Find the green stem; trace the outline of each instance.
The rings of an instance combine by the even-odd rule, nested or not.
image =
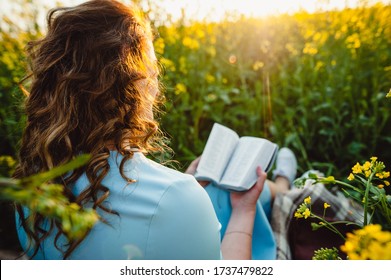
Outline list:
[[[335,179],[335,183],[337,183],[337,184],[345,186],[360,193],[361,190],[349,184],[342,181],[336,180]]]
[[[336,221],[334,222],[329,223],[332,225],[337,224],[353,225],[359,226],[357,227],[362,227],[360,226],[362,225],[355,222],[349,221]]]
[[[371,183],[374,173],[371,173],[371,174],[368,180],[367,180],[365,192],[364,199],[364,221],[363,226],[366,226],[368,223],[367,215],[368,211],[368,201],[369,191],[371,184]]]
[[[335,227],[330,223],[324,219],[312,213],[311,212],[311,216],[320,220],[323,222],[325,227],[326,227],[338,235],[345,241],[346,239],[336,227]]]

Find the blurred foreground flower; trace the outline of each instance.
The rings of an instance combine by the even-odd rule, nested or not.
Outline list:
[[[63,186],[58,184],[52,184],[48,182],[58,177],[87,163],[90,158],[89,155],[82,155],[66,164],[52,169],[52,170],[25,178],[21,179],[0,178],[0,200],[8,200],[27,207],[33,212],[39,213],[46,217],[57,219],[62,225],[64,231],[69,239],[74,239],[82,237],[98,220],[98,216],[94,209],[82,209],[78,204],[69,202],[67,198],[63,195]]]
[[[391,232],[386,231],[382,231],[381,226],[377,224],[371,224],[366,226],[361,229],[356,230],[352,233],[347,233],[347,238],[345,244],[341,246],[341,250],[346,253],[349,259],[354,260],[391,260]]]

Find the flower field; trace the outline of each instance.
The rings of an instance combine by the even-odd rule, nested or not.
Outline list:
[[[167,99],[166,112],[162,119],[163,129],[171,135],[172,143],[177,159],[183,164],[201,153],[213,122],[220,122],[236,130],[239,134],[266,137],[282,146],[288,146],[296,152],[301,170],[318,169],[328,174],[345,174],[352,162],[376,154],[382,156],[386,163],[391,161],[391,152],[386,148],[391,142],[390,100],[385,98],[391,86],[391,26],[388,19],[391,15],[391,7],[379,5],[373,7],[311,14],[303,13],[260,19],[236,18],[217,23],[195,22],[187,25],[180,21],[171,27],[161,26],[155,45],[163,70],[163,82]]]
[[[155,47],[162,70],[161,80],[166,98],[164,113],[161,117],[162,128],[171,138],[171,146],[175,152],[175,158],[180,164],[179,168],[184,168],[192,159],[201,154],[213,122],[219,122],[234,129],[241,135],[250,135],[268,138],[282,146],[287,146],[294,150],[299,162],[299,172],[316,168],[326,174],[343,175],[349,172],[351,164],[361,159],[376,155],[380,155],[388,167],[391,163],[391,150],[387,148],[391,142],[391,121],[390,114],[391,100],[385,97],[391,87],[391,7],[378,4],[374,6],[309,14],[305,12],[258,19],[230,16],[221,22],[191,21],[185,18],[157,26]],[[17,85],[24,75],[25,62],[23,48],[27,41],[38,36],[42,32],[36,22],[37,14],[33,7],[26,4],[24,19],[29,18],[27,32],[17,27],[10,16],[0,30],[0,154],[14,157],[25,118],[18,108],[23,96]]]
[[[184,170],[190,162],[202,153],[207,138],[214,123],[218,122],[244,135],[268,138],[282,147],[287,146],[295,152],[299,165],[298,175],[309,169],[320,170],[323,176],[308,173],[312,181],[332,186],[339,186],[347,198],[362,208],[362,221],[329,220],[325,213],[341,209],[330,201],[321,202],[321,214],[317,213],[316,197],[307,196],[295,211],[294,219],[309,222],[314,230],[325,228],[339,235],[345,244],[337,248],[321,248],[315,251],[314,259],[340,259],[339,252],[344,253],[348,259],[391,259],[391,198],[390,194],[391,134],[391,5],[379,4],[368,6],[363,5],[357,8],[311,13],[304,12],[260,18],[230,15],[220,22],[190,20],[184,11],[180,20],[158,18],[159,11],[149,14],[153,20],[156,37],[154,44],[161,70],[160,80],[164,101],[163,112],[156,115],[163,131],[170,140],[169,146],[173,149],[177,169]],[[82,223],[88,229],[97,219],[94,213],[85,212],[83,217],[78,216],[79,207],[62,199],[60,185],[46,185],[46,181],[70,169],[58,167],[46,173],[19,180],[9,179],[17,162],[16,156],[26,118],[22,109],[24,97],[21,84],[28,89],[29,81],[21,82],[26,75],[25,45],[30,41],[40,37],[45,32],[38,22],[41,12],[35,0],[14,0],[22,8],[17,13],[3,15],[0,24],[0,182],[3,187],[0,199],[9,200],[0,204],[0,210],[11,209],[8,201],[16,201],[28,205],[38,205],[37,211],[47,216],[61,219],[70,236],[80,236],[82,228],[71,228],[71,223]],[[339,230],[339,224],[354,225],[355,230],[344,235]],[[5,237],[10,228],[3,219],[0,230]],[[83,162],[72,162],[67,168],[78,166]],[[49,192],[47,197],[40,192],[45,188]],[[167,153],[162,160],[172,157]],[[153,1],[132,0],[141,3]],[[370,159],[361,165],[363,159]],[[8,242],[2,241],[0,247]]]

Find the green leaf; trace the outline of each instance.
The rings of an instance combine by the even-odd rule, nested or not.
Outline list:
[[[87,154],[83,154],[76,157],[76,158],[69,162],[63,165],[54,168],[46,172],[35,175],[22,179],[22,184],[28,184],[32,186],[38,186],[44,183],[54,179],[70,171],[78,168],[84,165],[90,160],[91,156]]]

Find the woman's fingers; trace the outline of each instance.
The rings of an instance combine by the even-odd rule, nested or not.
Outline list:
[[[201,158],[201,156],[198,157],[190,163],[189,167],[186,169],[185,173],[192,175],[194,175],[198,166],[199,162]]]
[[[249,209],[255,209],[256,204],[263,189],[264,185],[267,175],[260,167],[257,167],[256,171],[258,176],[258,178],[256,182],[252,187],[252,188],[247,191],[243,192],[231,192],[231,204],[233,208],[240,207],[238,208]]]
[[[260,166],[258,166],[256,170],[258,177],[257,181],[254,187],[259,191],[260,194],[263,189],[263,187],[267,177],[267,174],[262,170]]]
[[[187,174],[194,175],[195,173],[201,158],[201,156],[198,157],[190,163],[189,167],[186,169],[185,173]],[[198,181],[198,183],[203,187],[205,187],[211,182],[207,181]]]

